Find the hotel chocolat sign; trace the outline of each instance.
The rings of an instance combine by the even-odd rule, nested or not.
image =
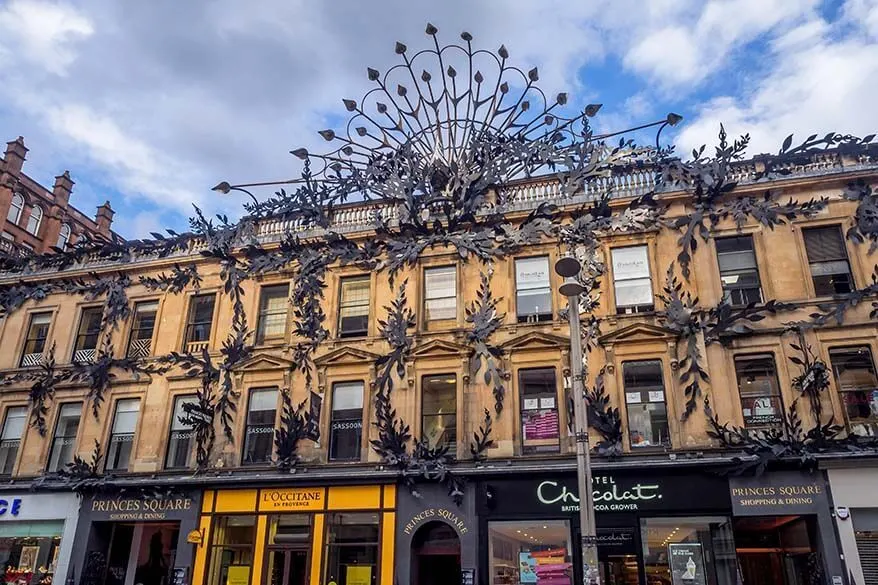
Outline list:
[[[186,496],[180,496],[164,498],[142,497],[106,497],[94,496],[88,508],[94,520],[127,521],[140,521],[173,519],[177,520],[196,512],[193,499]]]
[[[691,510],[695,501],[699,509],[709,510],[718,509],[727,510],[729,506],[727,482],[723,478],[697,474],[680,475],[632,474],[603,474],[594,474],[592,480],[595,511],[599,513],[636,513],[644,511],[673,510]],[[514,480],[489,482],[490,498],[489,513],[500,515],[515,514],[549,515],[561,513],[573,515],[579,513],[580,501],[575,475],[565,476],[550,476],[534,480]]]
[[[758,477],[733,477],[728,481],[732,501],[733,515],[740,516],[778,515],[791,514],[814,514],[822,507],[828,507],[824,480],[820,474],[780,473],[766,473]]]

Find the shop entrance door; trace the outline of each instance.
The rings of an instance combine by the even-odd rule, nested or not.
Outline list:
[[[307,574],[307,567],[308,559],[307,550],[295,548],[276,548],[268,550],[268,568],[264,582],[267,585],[306,585],[308,581]]]
[[[767,516],[739,518],[735,520],[734,535],[737,555],[744,583],[751,585],[806,585],[812,582],[823,582],[821,571],[821,564],[815,544],[816,538],[816,519],[808,516]]]
[[[461,577],[460,540],[454,529],[444,522],[434,521],[426,524],[420,528],[413,538],[412,547],[412,585],[461,585]]]

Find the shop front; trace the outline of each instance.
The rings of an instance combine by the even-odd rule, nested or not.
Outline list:
[[[793,585],[807,585],[813,583],[841,585],[847,581],[847,572],[842,567],[828,495],[827,482],[823,472],[776,471],[754,476],[736,476],[728,478],[734,519],[734,537],[739,567],[744,583],[756,585],[782,583]]]
[[[397,554],[396,569],[397,582],[415,585],[471,585],[477,582],[478,550],[478,524],[476,515],[475,490],[472,484],[465,486],[463,500],[459,506],[454,504],[447,492],[447,488],[440,485],[426,484],[417,486],[417,496],[406,489],[401,490],[398,497],[396,545]]]
[[[835,519],[841,547],[849,571],[855,584],[872,583],[878,581],[878,468],[864,466],[859,468],[831,469],[827,470],[835,513]]]
[[[733,585],[737,583],[728,486],[726,479],[707,473],[596,472],[593,477],[598,549],[602,582],[611,585],[665,584],[672,585]],[[504,585],[534,583],[541,585],[571,585],[579,582],[580,553],[579,500],[575,474],[490,480],[480,486],[481,555],[488,585]]]
[[[0,496],[0,562],[2,566],[2,584],[49,585],[56,582],[63,585],[73,546],[79,511],[79,499],[74,493],[58,493],[36,494],[28,492],[2,492]]]
[[[197,585],[391,585],[394,581],[394,540],[396,525],[396,485],[324,486],[213,490],[204,492],[196,538],[200,543],[197,548],[191,583]]]
[[[200,492],[170,492],[160,495],[148,493],[138,494],[101,493],[85,496],[82,501],[79,522],[72,554],[71,573],[75,583],[83,585],[189,585],[189,569],[193,560],[193,545],[187,542],[187,536],[198,528],[200,501]]]

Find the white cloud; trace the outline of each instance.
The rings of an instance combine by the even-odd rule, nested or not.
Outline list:
[[[874,97],[878,92],[878,42],[866,37],[864,28],[856,27],[844,34],[847,23],[839,22],[832,24],[820,21],[811,21],[779,38],[773,45],[775,52],[767,57],[773,61],[773,66],[753,84],[752,90],[742,97],[730,96],[717,97],[702,105],[698,116],[682,130],[678,142],[683,149],[690,149],[703,143],[713,144],[720,121],[731,134],[750,133],[752,138],[750,153],[775,152],[788,134],[798,132],[802,141],[808,134],[838,131],[843,133],[866,134],[878,130],[878,114],[874,107]],[[870,24],[864,21],[862,27]]]
[[[4,56],[7,64],[14,54],[51,73],[64,75],[76,56],[74,44],[94,34],[93,22],[70,5],[39,0],[11,0],[6,6],[0,9],[0,56]]]

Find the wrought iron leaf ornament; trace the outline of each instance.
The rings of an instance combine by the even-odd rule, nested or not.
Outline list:
[[[312,436],[313,423],[310,412],[306,408],[307,401],[303,401],[294,407],[291,396],[290,388],[285,388],[281,391],[282,407],[279,427],[275,429],[274,437],[275,453],[275,459],[274,464],[281,470],[288,471],[295,468],[300,460],[298,449],[299,442]]]
[[[822,402],[822,395],[829,386],[829,367],[813,353],[811,346],[805,340],[804,331],[800,328],[794,328],[794,332],[798,338],[796,343],[791,343],[790,347],[800,355],[793,355],[788,358],[792,363],[802,369],[802,373],[792,379],[792,385],[802,396],[807,397],[813,419],[818,425],[822,424],[823,413]]]
[[[484,423],[479,427],[478,431],[473,433],[473,441],[470,445],[470,451],[472,458],[476,461],[483,461],[486,457],[485,452],[495,444],[491,438],[492,428],[492,418],[489,410],[485,408],[484,415]]]
[[[595,379],[594,387],[585,391],[585,400],[587,408],[587,418],[589,427],[594,429],[601,435],[601,441],[594,446],[598,455],[609,457],[616,457],[622,455],[623,441],[622,421],[619,409],[610,405],[610,398],[604,386],[604,370],[602,369]]]
[[[505,315],[497,313],[497,305],[501,299],[492,297],[489,274],[481,273],[480,285],[476,300],[469,306],[465,308],[466,320],[472,327],[467,333],[467,340],[471,348],[469,359],[469,373],[474,380],[481,370],[484,362],[483,382],[492,388],[495,403],[494,410],[499,415],[502,411],[505,392],[505,374],[501,365],[504,353],[501,348],[490,343],[490,338],[502,325]]]

